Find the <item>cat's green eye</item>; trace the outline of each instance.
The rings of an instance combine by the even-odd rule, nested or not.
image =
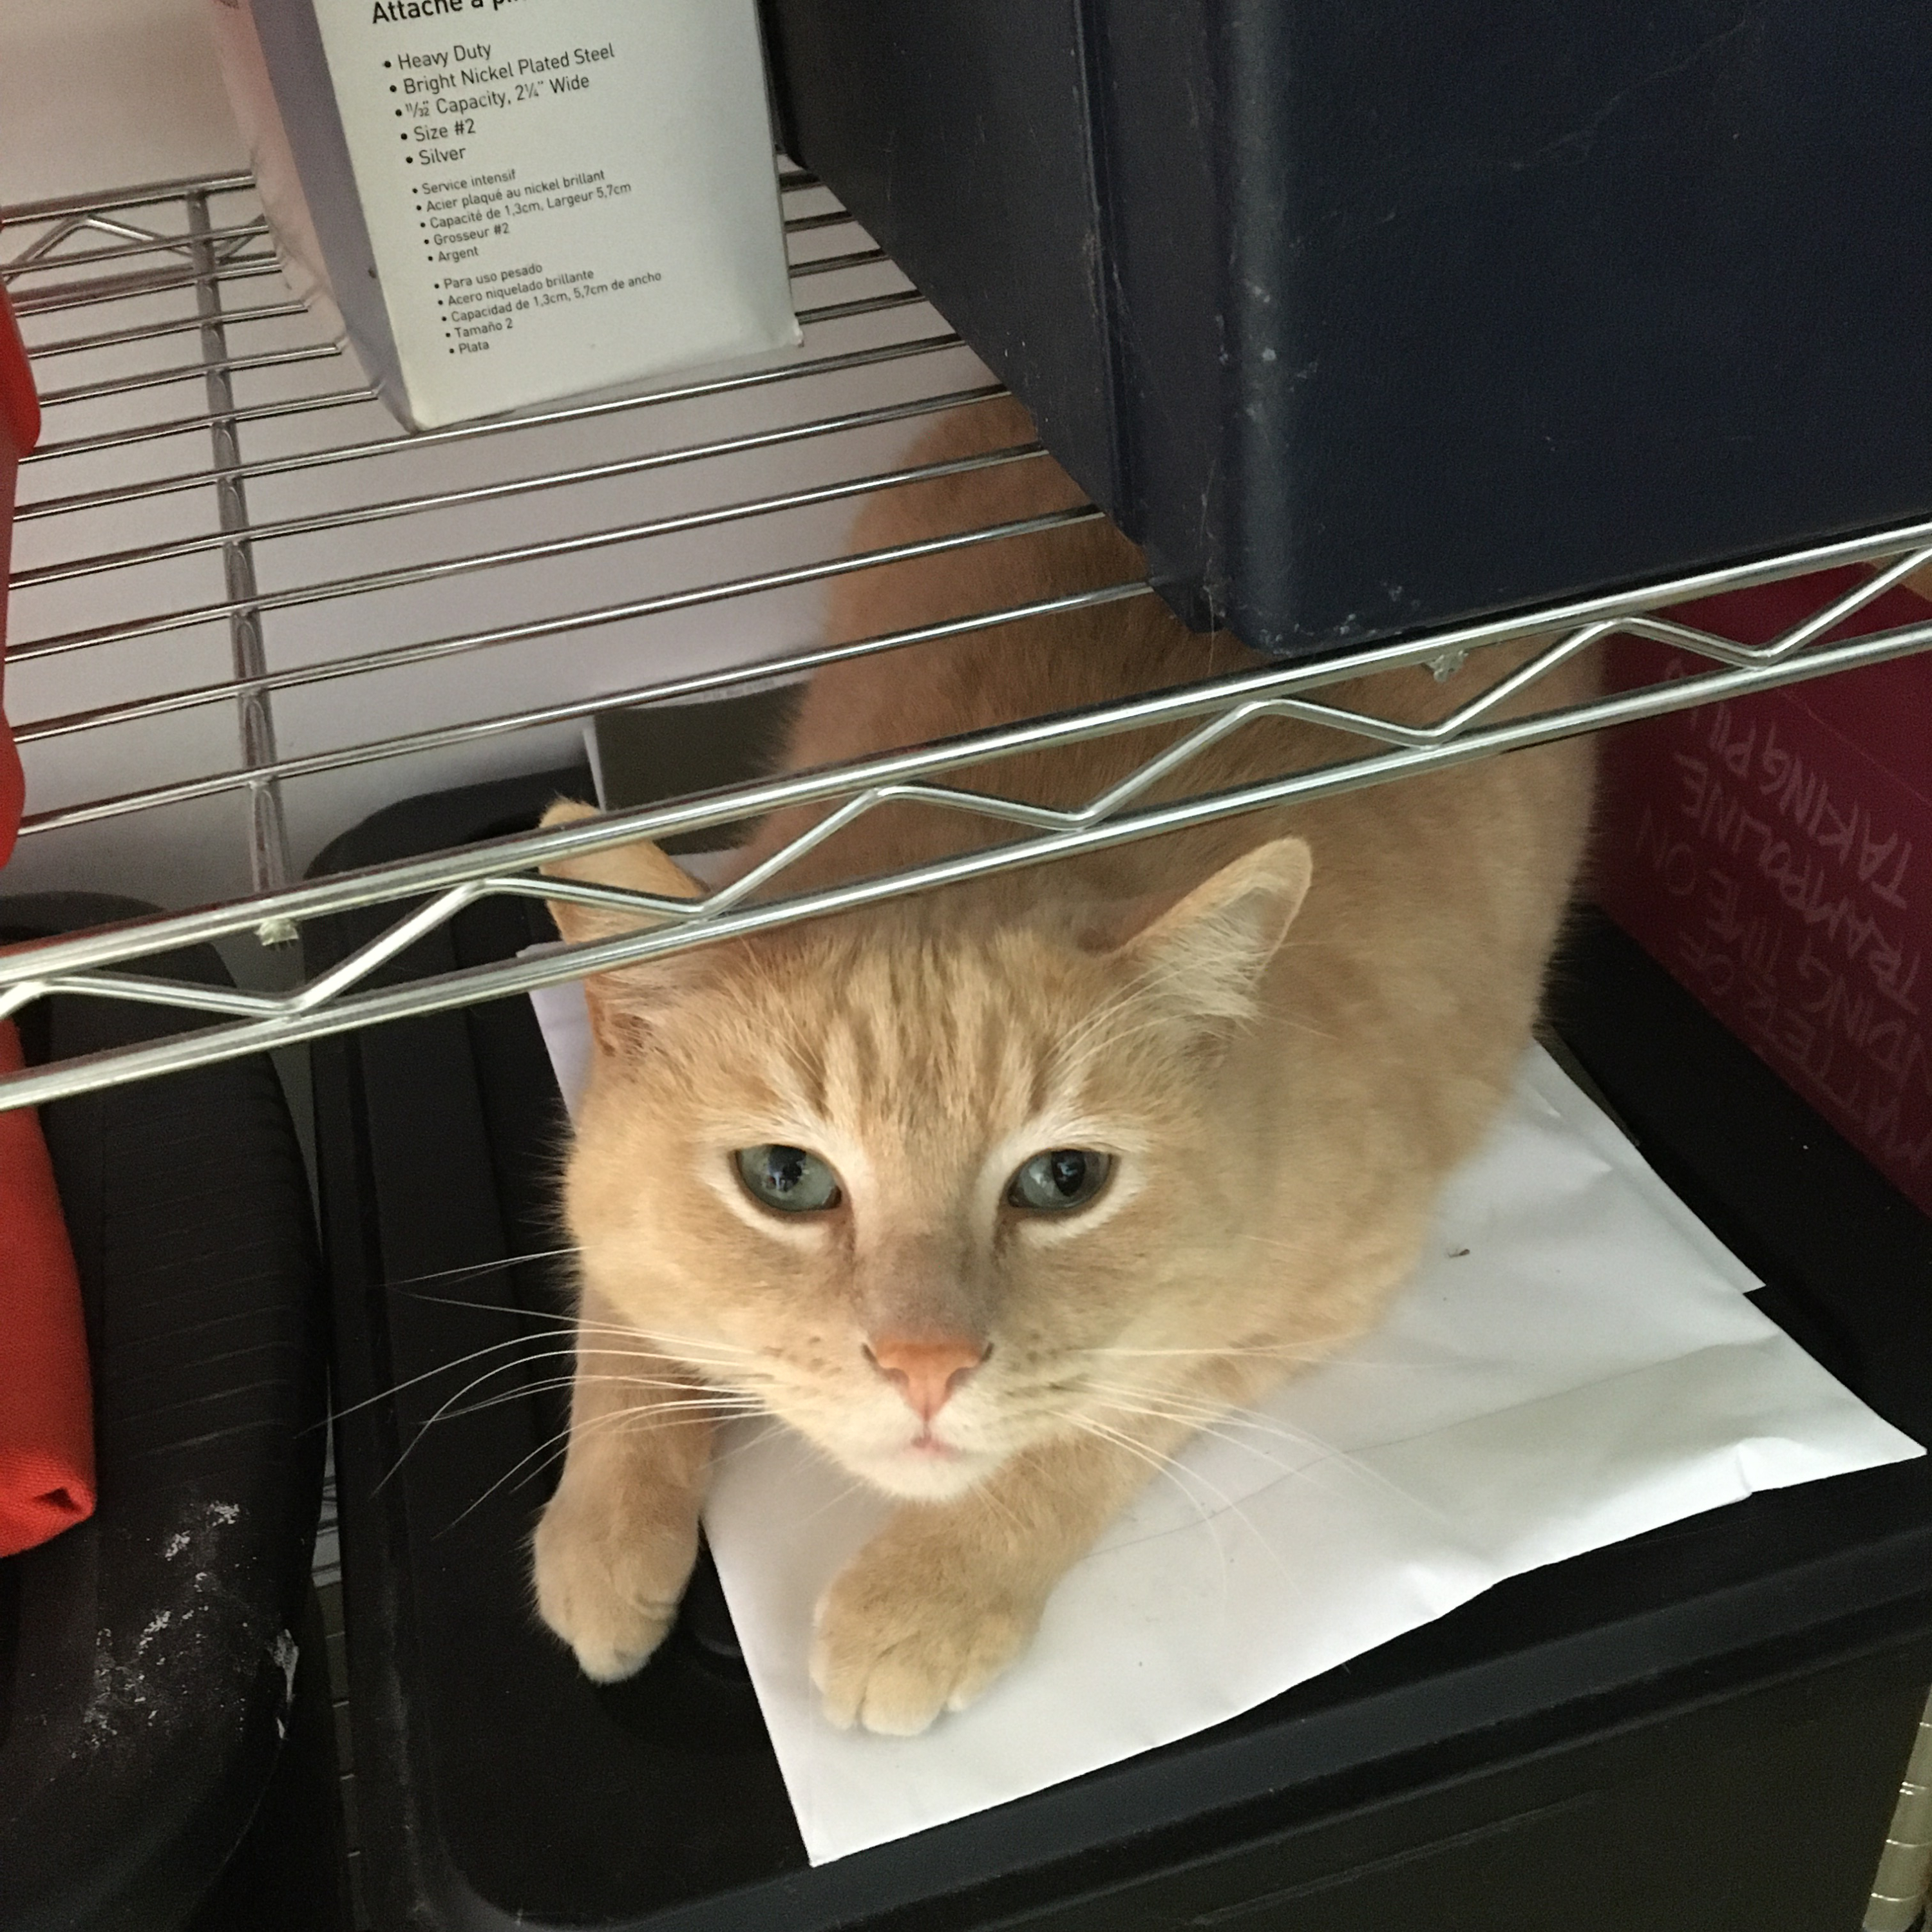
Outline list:
[[[1091,1150],[1055,1149],[1037,1154],[1023,1164],[1013,1175],[1006,1190],[1006,1203],[1015,1208],[1033,1211],[1059,1212],[1080,1207],[1093,1200],[1106,1184],[1113,1165],[1111,1156]]]
[[[812,1151],[788,1145],[764,1144],[739,1150],[734,1157],[738,1172],[747,1191],[761,1204],[784,1213],[806,1213],[836,1208],[843,1198],[837,1175],[827,1162]]]

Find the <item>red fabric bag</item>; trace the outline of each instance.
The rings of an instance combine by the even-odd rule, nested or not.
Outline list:
[[[10,536],[18,461],[38,442],[40,412],[24,350],[4,289],[0,289],[0,866],[5,862],[14,842],[22,808],[23,788],[20,764],[4,711],[5,589],[10,563]]]
[[[79,1284],[50,1162],[34,1112],[18,1109],[0,1112],[0,1558],[38,1544],[92,1514],[95,1498],[89,1366]],[[17,463],[38,440],[39,410],[26,356],[4,292],[0,290],[0,676],[4,674],[4,597]],[[0,862],[11,852],[22,802],[22,770],[2,708],[0,711]],[[11,1023],[0,1022],[0,1074],[17,1071],[22,1064],[19,1039]]]
[[[1921,1208],[1932,1214],[1932,653],[1659,718],[1607,734],[1594,880],[1599,903]],[[1702,628],[1750,645],[1768,642],[1866,574],[1850,568],[1716,596],[1676,614]],[[1932,619],[1932,582],[1890,590],[1832,635],[1866,634]],[[1623,640],[1612,682],[1638,683],[1706,664],[1661,644]]]
[[[95,1498],[89,1367],[80,1288],[50,1162],[34,1113],[27,1108],[0,1112],[0,1558],[38,1544],[92,1514]],[[0,1022],[0,1073],[16,1071],[22,1064],[17,1034],[10,1023]]]

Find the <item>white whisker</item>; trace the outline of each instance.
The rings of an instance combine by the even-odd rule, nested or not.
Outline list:
[[[766,1426],[748,1439],[714,1456],[712,1465],[714,1468],[766,1441],[775,1432],[784,1426],[781,1418],[771,1415],[768,1409],[750,1412],[763,1415]]]
[[[1225,1404],[1192,1417],[1178,1406],[1161,1409],[1147,1408],[1140,1412],[1152,1418],[1191,1423],[1198,1433],[1211,1436],[1272,1462],[1288,1475],[1304,1475],[1322,1463],[1340,1462],[1347,1465],[1364,1480],[1407,1504],[1427,1508],[1432,1515],[1441,1514],[1364,1460],[1276,1418],[1265,1418],[1249,1409]],[[1303,1461],[1290,1466],[1222,1432],[1235,1427],[1274,1436],[1287,1443],[1314,1452]],[[1124,1396],[1139,1400],[1142,1390],[1124,1390]],[[1154,1391],[1156,1402],[1172,1400]],[[1090,1384],[1097,1392],[1106,1385]],[[1122,1406],[1110,1400],[1110,1406]]]
[[[1196,1513],[1214,1543],[1221,1570],[1223,1609],[1226,1606],[1227,1556],[1212,1519],[1183,1481],[1174,1459],[1094,1418],[1069,1412],[1063,1418],[1082,1431],[1118,1450],[1130,1454],[1172,1483]]]
[[[332,1412],[328,1420],[336,1422],[364,1408],[389,1400],[411,1387],[486,1356],[508,1349],[526,1347],[530,1341],[550,1338],[518,1336],[479,1348],[406,1378],[370,1396]],[[516,1358],[489,1372],[494,1374],[502,1369],[519,1366],[523,1361],[546,1359],[549,1353],[567,1354],[573,1352],[565,1350]]]
[[[1255,1358],[1318,1363],[1331,1359],[1334,1349],[1343,1345],[1339,1342],[1326,1346],[1298,1349],[1288,1344],[1249,1346],[1226,1346],[1182,1348],[1126,1348],[1108,1345],[1093,1346],[1078,1352],[1088,1355],[1131,1359],[1151,1358],[1196,1358],[1236,1360]]]
[[[470,1310],[514,1319],[550,1323],[560,1331],[619,1335],[631,1340],[652,1340],[670,1343],[688,1352],[709,1351],[719,1356],[734,1358],[754,1356],[756,1351],[719,1338],[700,1339],[647,1329],[633,1324],[590,1322],[579,1317],[526,1311],[510,1304],[482,1302],[446,1296],[416,1296],[410,1298],[435,1305]]]
[[[476,1275],[578,1253],[581,1250],[576,1244],[553,1249],[506,1257],[500,1260],[461,1265],[410,1276],[385,1280],[380,1285],[386,1288],[405,1288],[431,1281]]]
[[[374,1486],[376,1493],[398,1473],[418,1443],[438,1421],[452,1418],[452,1414],[472,1413],[500,1400],[522,1399],[536,1392],[526,1387],[474,1405],[466,1410],[454,1409],[472,1390],[499,1375],[544,1360],[573,1355],[574,1350],[551,1350],[499,1364],[471,1380],[442,1403],[416,1430],[408,1444]],[[639,1388],[659,1388],[694,1396],[700,1394],[684,1382],[656,1380],[634,1376],[573,1376],[560,1378],[561,1386],[569,1387],[577,1382],[616,1382]],[[728,1399],[712,1395],[704,1398],[707,1402],[718,1403]],[[656,1362],[661,1358],[640,1352],[639,1359]]]
[[[648,1419],[656,1412],[651,1406],[642,1406],[634,1408],[620,1408],[581,1421],[574,1421],[545,1440],[514,1465],[436,1534],[447,1534],[502,1488],[514,1480],[534,1462],[548,1452],[566,1453],[573,1439],[604,1426],[641,1417]],[[693,1426],[704,1418],[674,1415],[659,1426]]]
[[[436,1421],[454,1421],[501,1406],[530,1400],[540,1394],[570,1390],[586,1382],[615,1383],[628,1387],[649,1386],[625,1376],[596,1377],[562,1376],[485,1397],[459,1408],[439,1412],[418,1427],[410,1445],[412,1449]],[[738,1414],[755,1415],[767,1413],[764,1405],[752,1397],[736,1398],[714,1395],[694,1395],[689,1400],[655,1401],[643,1406],[653,1413],[703,1409],[722,1419]],[[393,1474],[404,1458],[400,1456],[388,1474]]]

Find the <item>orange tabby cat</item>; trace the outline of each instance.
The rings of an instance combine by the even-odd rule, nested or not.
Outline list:
[[[717,1414],[756,1406],[902,1504],[819,1605],[812,1672],[833,1723],[910,1734],[975,1698],[1026,1644],[1055,1582],[1131,1495],[1198,1426],[1367,1328],[1415,1262],[1444,1177],[1474,1147],[1510,1089],[1585,840],[1592,782],[1588,741],[1582,739],[1057,862],[604,974],[586,984],[598,1049],[567,1169],[566,1210],[584,1290],[571,1440],[563,1474],[534,1542],[540,1613],[598,1680],[634,1671],[665,1634],[688,1573]],[[783,763],[800,769],[1231,671],[1258,662],[1228,638],[1193,635],[1150,597],[827,669],[808,688]],[[1119,580],[1138,566],[1124,539],[1097,524],[854,574],[833,595],[832,634],[856,638]],[[860,520],[854,548],[866,550],[1078,502],[1064,472],[1038,459],[921,484],[875,500]],[[984,826],[933,806],[898,802],[868,816],[808,854],[783,890],[894,869],[984,840]],[[1174,734],[1096,739],[956,776],[1058,806],[1084,803]],[[1270,719],[1217,744],[1154,796],[1214,790],[1345,754],[1332,730]],[[1411,723],[1437,717],[1485,680],[1414,669],[1350,687],[1354,704]],[[656,847],[642,843],[560,866],[562,876],[675,894],[698,890]],[[1024,414],[1002,404],[942,422],[917,453],[932,461],[1028,440]],[[552,910],[572,940],[628,928],[634,916],[560,902]],[[776,814],[741,862],[753,864],[818,817],[817,808]],[[1591,674],[1572,664],[1535,700],[1574,701]]]

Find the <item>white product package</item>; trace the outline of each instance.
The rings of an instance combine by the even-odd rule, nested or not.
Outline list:
[[[218,47],[292,282],[327,323],[332,304],[384,401],[410,427],[434,427],[640,382],[671,371],[740,360],[796,345],[755,2],[752,0],[214,0]]]
[[[212,0],[208,16],[226,91],[248,152],[260,197],[280,256],[284,277],[331,340],[340,340],[346,332],[333,296],[326,266],[279,110],[248,0]]]
[[[812,1610],[820,1593],[888,1511],[789,1432],[754,1423],[728,1431],[706,1518],[707,1536],[808,1854],[818,1864],[999,1804],[1208,1727],[1444,1614],[1505,1578],[1772,1489],[1912,1458],[1924,1452],[1840,1385],[1745,1298],[1756,1282],[1666,1189],[1614,1126],[1538,1048],[1486,1144],[1447,1187],[1423,1263],[1380,1327],[1349,1350],[1191,1445],[1169,1480],[1153,1482],[1060,1583],[1033,1647],[976,1705],[911,1740],[837,1731],[818,1714],[806,1672]],[[590,1054],[581,986],[572,982],[531,995],[567,1101],[574,1103]]]

